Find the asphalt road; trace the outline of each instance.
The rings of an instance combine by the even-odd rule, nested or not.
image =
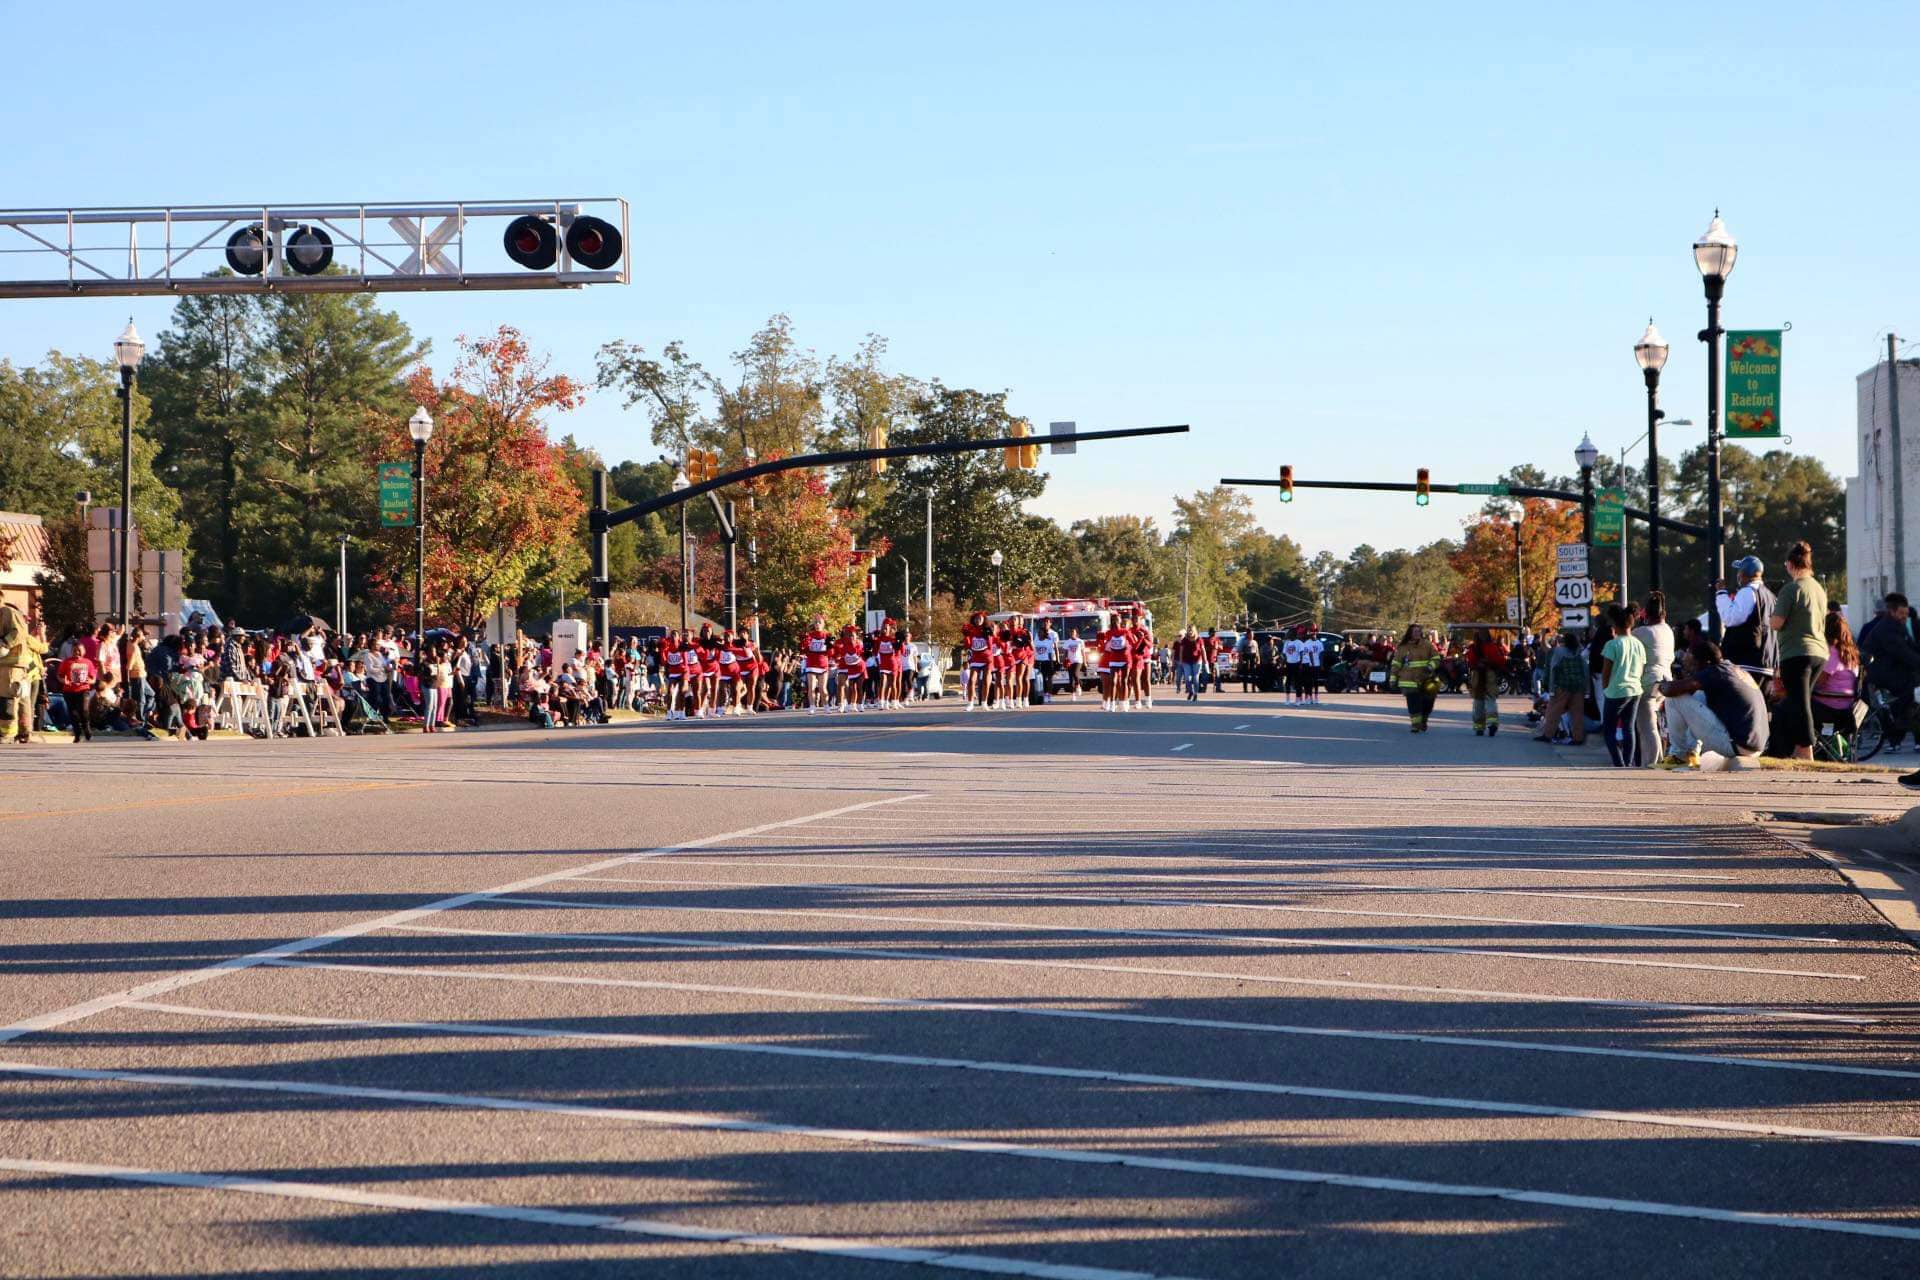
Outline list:
[[[1476,740],[1456,698],[1415,738],[1386,698],[1340,698],[1312,711],[1233,695],[1116,716],[1088,704],[967,715],[950,706],[901,713],[385,739],[27,748],[0,754],[0,1276],[578,1276],[649,1266],[649,1276],[883,1277],[928,1268],[1046,1277],[1915,1275],[1920,1263],[1920,955],[1830,869],[1751,821],[1756,808],[1897,810],[1887,776],[1617,773],[1510,731]]]

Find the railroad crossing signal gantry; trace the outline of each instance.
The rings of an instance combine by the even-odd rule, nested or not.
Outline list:
[[[380,204],[345,202],[0,210],[0,298],[321,292],[507,290],[575,288],[593,284],[626,284],[630,277],[628,205],[617,196],[550,199],[409,202]]]

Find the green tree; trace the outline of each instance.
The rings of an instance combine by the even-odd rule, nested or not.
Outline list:
[[[884,537],[894,544],[921,548],[925,532],[927,499],[932,494],[935,554],[934,589],[951,593],[963,605],[991,606],[995,579],[990,554],[999,549],[1006,560],[1000,578],[1008,586],[1050,591],[1057,587],[1061,565],[1049,561],[1058,546],[1027,521],[1021,505],[1043,493],[1046,478],[1034,471],[1005,469],[998,449],[901,460],[888,474],[893,486],[869,525],[869,537]],[[893,443],[913,444],[1001,438],[1010,435],[1014,418],[1006,407],[1006,393],[951,388],[935,381],[913,399],[911,418],[894,433]]]
[[[259,513],[262,494],[257,475],[267,440],[266,406],[271,355],[264,347],[266,328],[259,298],[242,295],[193,295],[182,298],[143,368],[141,382],[153,400],[152,431],[158,447],[158,466],[183,492],[194,495],[187,536],[193,575],[188,589],[211,599],[223,616],[243,608],[249,559],[257,571],[268,562],[243,541],[258,533],[246,523]]]
[[[1176,526],[1168,541],[1168,566],[1177,587],[1184,588],[1189,621],[1201,628],[1231,626],[1246,613],[1246,597],[1251,578],[1235,551],[1256,529],[1252,501],[1243,491],[1216,485],[1185,498],[1175,498]]]
[[[1435,628],[1448,620],[1449,607],[1459,588],[1459,575],[1449,562],[1461,545],[1449,540],[1439,540],[1417,549],[1396,549],[1381,553],[1365,543],[1355,549],[1342,565],[1329,614],[1338,628],[1375,628],[1398,631],[1414,621]]]
[[[1073,547],[1073,556],[1063,577],[1062,589],[1071,596],[1118,598],[1143,598],[1159,595],[1168,578],[1167,550],[1153,518],[1133,515],[1107,515],[1076,521],[1068,531]]]
[[[1812,547],[1816,574],[1835,602],[1845,600],[1845,489],[1818,459],[1781,450],[1757,454],[1739,445],[1722,445],[1721,467],[1728,562],[1745,555],[1757,555],[1767,566],[1767,579],[1777,585],[1783,579],[1786,553],[1794,541],[1805,539]],[[1670,593],[1691,612],[1706,609],[1707,550],[1703,542],[1674,535],[1663,541],[1663,577]],[[1706,461],[1704,445],[1682,456],[1674,480],[1688,521],[1707,524]]]
[[[248,537],[266,556],[241,602],[251,614],[273,614],[328,600],[340,535],[371,533],[374,482],[369,442],[378,424],[405,417],[412,407],[401,376],[424,352],[395,314],[380,310],[370,296],[355,294],[274,294],[265,299],[265,349],[270,353],[274,380],[265,402],[266,436],[259,474],[264,501]]]
[[[40,365],[18,368],[0,359],[0,507],[57,519],[72,514],[78,490],[88,490],[97,505],[117,505],[121,484],[121,409],[117,368],[110,363],[51,351]],[[159,449],[146,428],[149,401],[137,383],[133,395],[133,521],[147,546],[178,549],[183,547],[179,495],[157,477],[154,464]]]
[[[1311,571],[1303,551],[1288,535],[1274,535],[1257,527],[1243,536],[1232,548],[1233,562],[1247,575],[1244,590],[1245,610],[1250,616],[1281,620],[1311,620],[1318,625],[1324,613],[1314,589]]]

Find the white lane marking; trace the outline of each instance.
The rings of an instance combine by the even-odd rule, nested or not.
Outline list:
[[[1235,731],[1246,730],[1252,726],[1249,724],[1241,724],[1233,727]]]
[[[1778,1009],[1762,1006],[1715,1005],[1373,982],[1349,979],[1326,979],[1152,966],[963,955],[946,952],[820,944],[786,944],[747,940],[688,939],[680,936],[502,930],[400,925],[396,931],[522,939],[639,943],[691,949],[729,951],[768,951],[1067,970],[1222,980],[1243,983],[1470,997],[1662,1011],[1700,1012],[1770,1020],[1805,1021],[1865,1026],[1881,1021],[1867,1016]]]
[[[1815,1218],[1504,1187],[1438,1183],[1429,1181],[1149,1155],[1130,1151],[1046,1147],[889,1130],[820,1127],[703,1113],[592,1105],[485,1094],[462,1094],[244,1077],[50,1066],[0,1060],[0,1071],[24,1076],[379,1101],[467,1109],[548,1114],[677,1128],[801,1137],[832,1143],[863,1144],[1167,1172],[1231,1179],[1325,1185],[1403,1193],[1502,1199],[1521,1203],[1882,1237],[1920,1240],[1920,1229],[1850,1220]]]
[[[304,953],[398,924],[583,875],[681,851],[701,848],[765,832],[857,811],[923,798],[920,793],[842,806],[819,813],[770,823],[638,853],[629,853],[566,870],[539,875],[486,890],[455,895],[412,908],[232,958],[199,969],[181,972],[123,991],[99,997],[0,1027],[0,1043],[83,1019],[132,1002],[157,996],[260,964],[265,960]]]
[[[1260,911],[1505,924],[1632,933],[1647,933],[1814,944],[1832,946],[1844,945],[1839,939],[1763,932],[1655,925],[1578,922],[1559,920],[1385,911],[1227,902],[1211,899],[1167,899],[1104,895],[1036,894],[1028,891],[979,889],[973,892],[1158,906]],[[939,866],[901,866],[885,863],[676,858],[675,866],[755,867],[803,870],[810,868],[860,869],[919,874],[1086,877],[1086,872]],[[943,893],[949,891],[913,889],[848,881],[816,886],[904,893]],[[589,875],[580,878],[587,881],[648,884],[673,882],[639,878]],[[1136,886],[1128,886],[1122,892],[1140,892]],[[723,885],[727,881],[695,882]],[[1171,880],[1187,877],[1158,877]]]
[[[422,1032],[460,1036],[572,1040],[643,1047],[911,1067],[978,1071],[983,1073],[1379,1104],[1444,1110],[1579,1119],[1615,1123],[1852,1143],[1920,1147],[1920,1137],[1727,1120],[1663,1113],[1575,1107],[1255,1081],[826,1048],[747,1041],[644,1034],[572,1030],[542,1026],[322,1017],[136,1002],[129,1007],[175,1015],[264,1024]]]
[[[966,848],[1000,852],[1052,851],[1043,839],[1098,838],[1111,843],[1163,843],[1184,848],[1215,848],[1270,852],[1301,850],[1348,855],[1338,859],[1279,859],[1284,863],[1352,865],[1354,859],[1409,861],[1408,869],[1471,870],[1449,864],[1470,859],[1476,862],[1594,861],[1634,863],[1652,861],[1696,862],[1709,855],[1681,856],[1578,853],[1434,850],[1435,862],[1415,861],[1421,855],[1410,850],[1294,838],[1282,832],[1236,835],[1219,831],[1175,832],[1162,825],[1151,827],[1058,828],[1047,835],[999,835],[968,826],[933,832],[926,821],[875,819],[852,823],[821,823],[821,831],[887,832],[897,828],[926,834],[929,843],[947,843]],[[1159,855],[1105,855],[1126,860],[1184,861],[1253,864],[1277,860],[1167,853]],[[1661,867],[1615,874],[1749,882],[1746,876],[1718,873],[1684,872]],[[1077,852],[1057,855],[1092,858],[1103,855]],[[1133,836],[1156,837],[1154,841],[1130,841]]]
[[[573,1228],[883,1262],[1058,1280],[1159,1280],[1153,1273],[1043,1263],[1002,1256],[887,1245],[848,1237],[813,1237],[694,1226],[675,1222],[524,1206],[511,1206],[232,1174],[189,1173],[75,1162],[0,1158],[0,1170],[184,1188],[208,1189],[268,1197],[327,1202],[554,1227]]]
[[[576,975],[496,972],[385,964],[364,964],[286,959],[265,962],[270,966],[400,976],[724,994],[832,1003],[1215,1030],[1529,1052],[1537,1052],[1859,1076],[1920,1081],[1920,1072],[1791,1060],[1779,1060],[1420,1033],[1378,1031],[1076,1009],[832,993],[805,990]]]
[[[798,854],[814,849],[824,852],[884,852],[895,858],[949,857],[968,858],[1037,858],[1178,865],[1187,863],[1258,868],[1304,868],[1331,867],[1422,874],[1496,874],[1520,870],[1533,874],[1588,875],[1742,882],[1743,877],[1713,873],[1676,872],[1664,869],[1628,870],[1544,867],[1514,860],[1535,856],[1510,854],[1442,855],[1443,861],[1426,861],[1385,851],[1361,850],[1359,859],[1275,858],[1163,855],[1106,855],[1064,850],[1029,836],[1020,841],[979,839],[947,840],[920,829],[922,836],[915,851],[896,851],[884,844],[864,844],[833,838],[809,844],[786,842]],[[1182,840],[1182,847],[1248,847],[1222,841]],[[1252,878],[1168,877],[1258,883]],[[1610,858],[1614,855],[1574,855],[1558,855],[1570,859]],[[1461,886],[1465,892],[1515,892]],[[742,852],[770,852],[764,848],[743,846]],[[1102,835],[1111,844],[1112,833],[1060,833]]]
[[[1168,749],[1172,752],[1179,752],[1191,749],[1194,744],[1190,742],[1173,746]]]
[[[904,916],[872,912],[729,907],[700,904],[610,903],[515,896],[502,896],[493,901],[522,905],[616,911],[629,910],[834,919],[944,926],[961,925],[985,929],[1065,933],[1110,937],[1162,938],[1242,945],[1289,946],[1328,950],[1404,952],[1424,954],[1468,955],[1535,961],[1794,977],[1839,981],[1865,981],[1864,975],[1817,971],[1647,960],[1605,956],[1579,956],[1555,952],[1353,940],[1312,939],[1286,935],[1233,934],[1198,930],[1118,929],[958,918]],[[841,887],[837,885],[666,879],[633,883],[653,884],[725,885],[776,889]],[[1051,895],[1063,899],[1078,899],[1079,895]],[[1114,901],[1094,896],[1092,901]]]

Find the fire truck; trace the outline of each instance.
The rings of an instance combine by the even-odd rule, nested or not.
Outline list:
[[[1143,620],[1150,630],[1153,625],[1152,614],[1143,601],[1102,598],[1043,599],[1023,614],[1034,631],[1042,621],[1051,622],[1053,634],[1063,642],[1071,636],[1082,640],[1078,666],[1072,676],[1083,689],[1097,688],[1099,684],[1099,655],[1093,641],[1110,627],[1116,613],[1126,611]]]

